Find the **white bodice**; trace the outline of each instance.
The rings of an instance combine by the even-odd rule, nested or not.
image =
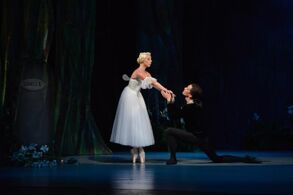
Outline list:
[[[151,89],[153,87],[152,84],[153,81],[156,81],[156,79],[152,77],[147,77],[143,80],[139,79],[134,79],[130,78],[128,85],[128,87],[137,92],[140,91],[141,87],[143,89]]]

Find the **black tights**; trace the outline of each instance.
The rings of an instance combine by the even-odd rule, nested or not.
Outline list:
[[[230,156],[232,155],[225,155],[221,156],[217,155],[215,151],[210,144],[208,138],[204,137],[205,138],[195,136],[195,135],[190,132],[181,129],[173,128],[169,128],[165,131],[167,138],[168,146],[170,153],[170,159],[175,160],[176,160],[176,156],[177,144],[178,140],[183,141],[181,142],[197,145],[209,158],[211,161],[219,163],[224,162],[245,162],[246,158],[244,157]]]

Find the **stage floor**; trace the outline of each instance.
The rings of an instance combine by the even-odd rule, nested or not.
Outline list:
[[[55,193],[67,193],[72,195],[79,194],[170,194],[289,194],[293,194],[293,152],[269,151],[220,151],[219,154],[225,154],[241,156],[248,155],[254,156],[264,162],[260,164],[230,163],[222,163],[220,164],[212,163],[203,152],[185,153],[178,153],[177,157],[179,161],[177,165],[165,165],[165,162],[168,157],[168,152],[146,152],[146,164],[137,163],[133,165],[130,159],[130,153],[126,152],[115,152],[111,155],[83,156],[72,156],[64,158],[64,162],[71,158],[77,159],[78,163],[74,164],[66,164],[52,168],[33,168],[11,167],[0,167],[0,175],[1,195],[16,194],[39,194],[43,195]]]

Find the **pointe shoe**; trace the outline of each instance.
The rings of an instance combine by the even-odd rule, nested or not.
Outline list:
[[[139,151],[140,161],[141,163],[145,163],[145,153],[143,149],[140,149]]]
[[[138,156],[137,149],[132,148],[131,151],[132,156],[132,160],[133,164],[135,164]]]

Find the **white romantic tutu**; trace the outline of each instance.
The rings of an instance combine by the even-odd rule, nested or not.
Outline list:
[[[144,99],[140,91],[140,89],[152,88],[151,82],[156,79],[151,77],[147,77],[143,80],[130,79],[128,86],[125,87],[120,97],[113,125],[110,141],[116,143],[129,146],[136,147],[143,147],[155,144],[154,143],[154,139],[153,132],[148,114],[145,103]]]

